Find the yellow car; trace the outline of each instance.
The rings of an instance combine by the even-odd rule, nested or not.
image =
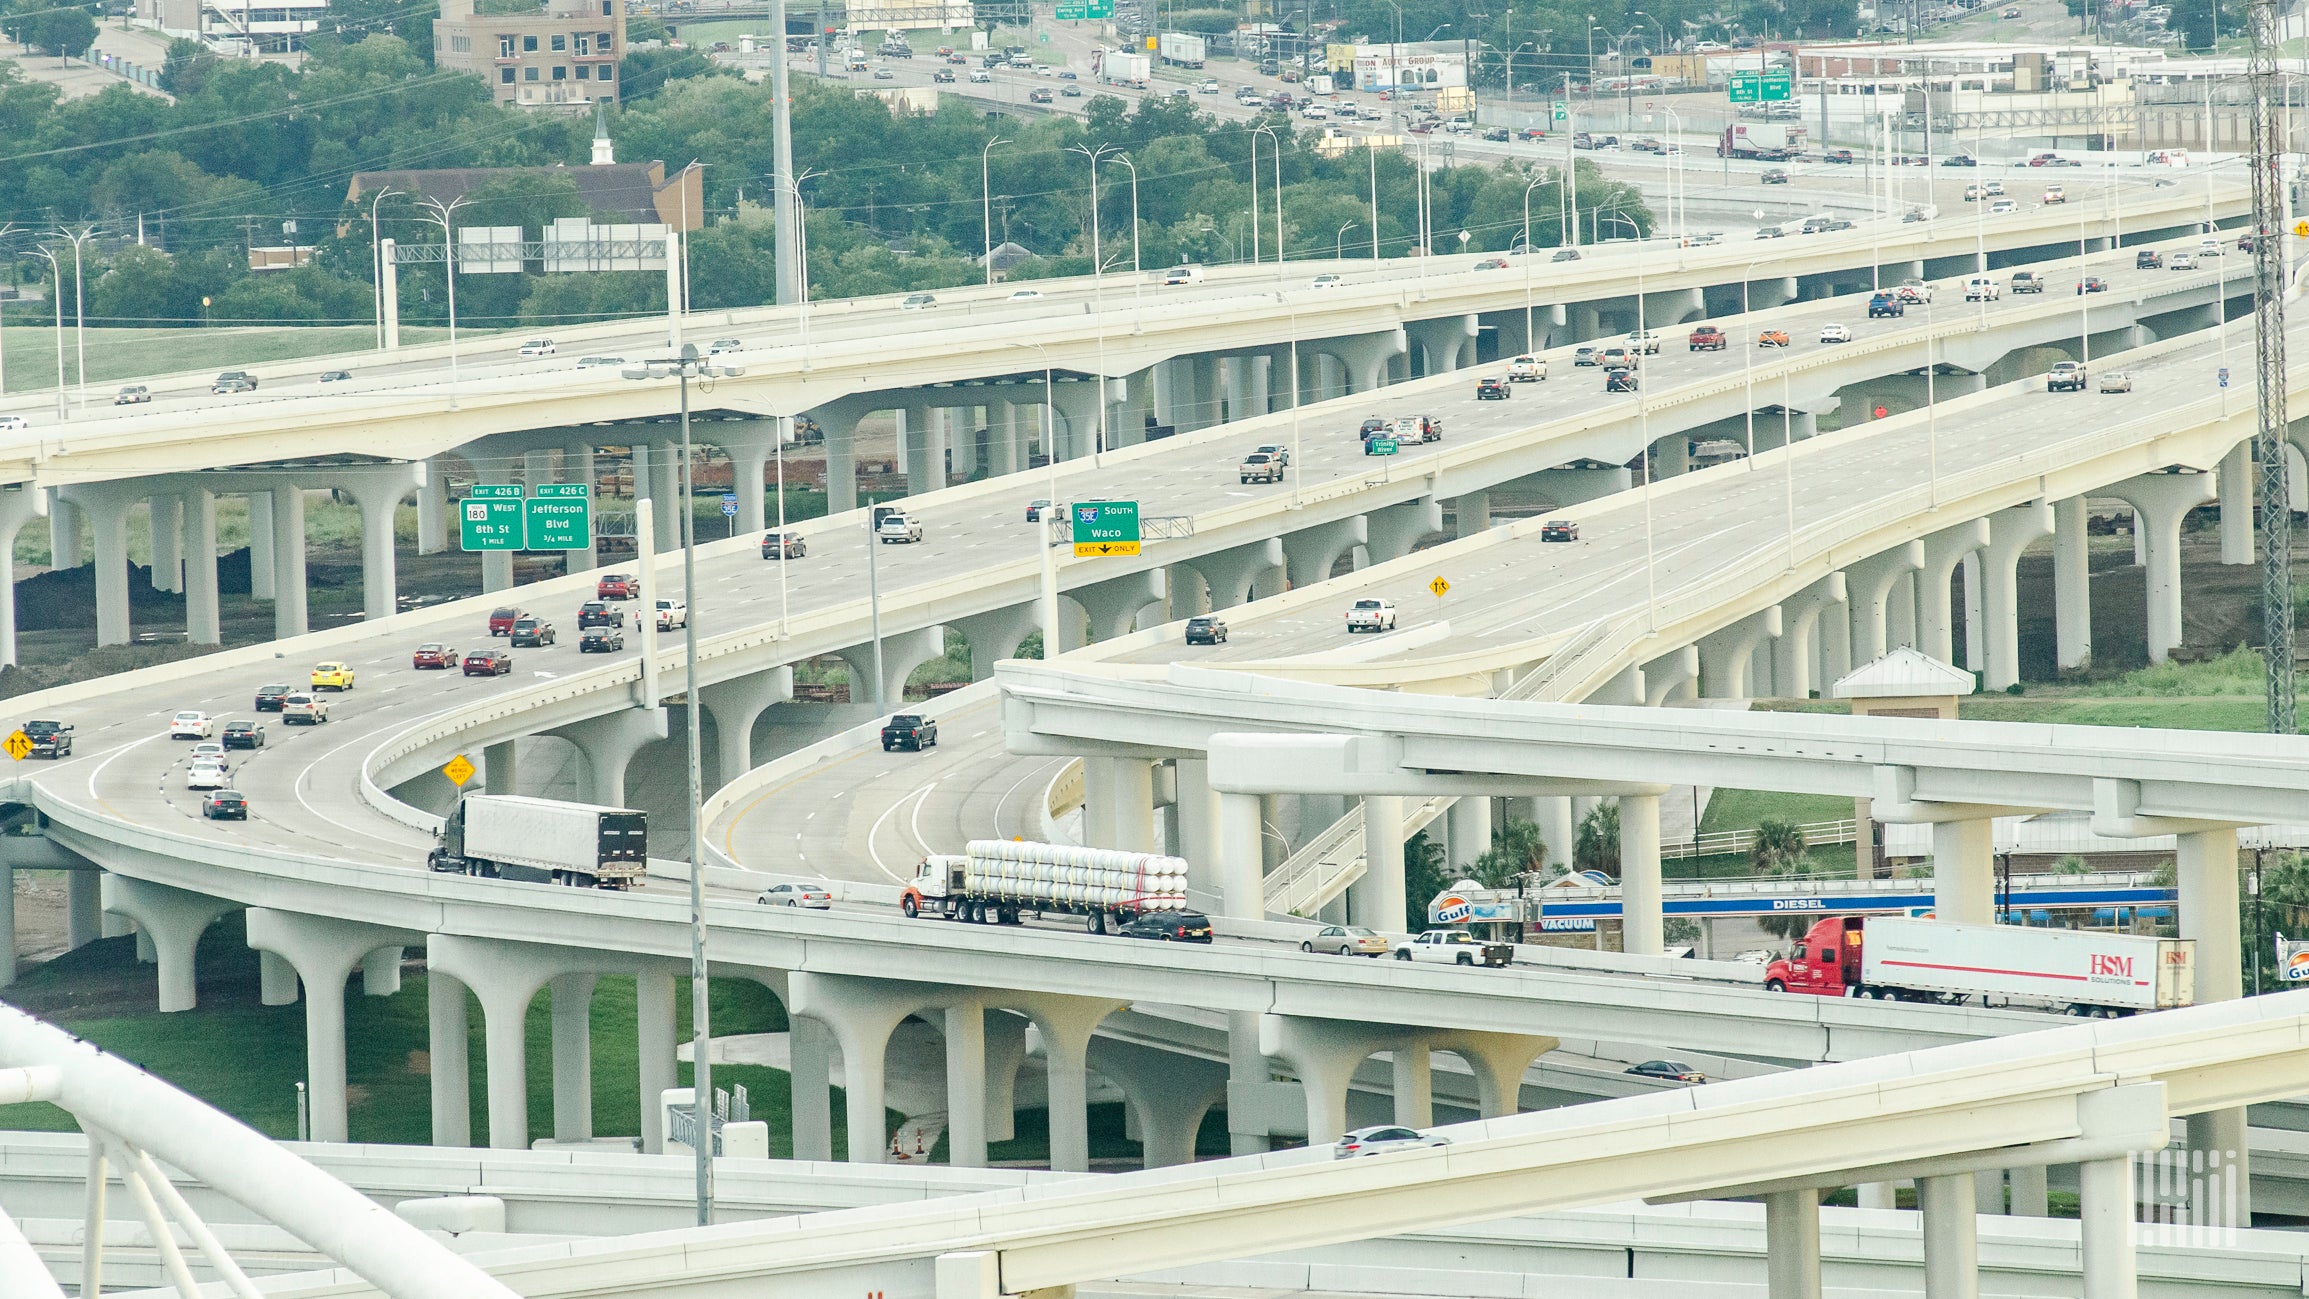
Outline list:
[[[342,691],[352,689],[356,680],[354,670],[342,663],[329,662],[317,665],[311,674],[310,685],[316,691],[325,689]]]

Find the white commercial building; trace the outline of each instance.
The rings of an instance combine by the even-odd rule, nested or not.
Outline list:
[[[1354,58],[1355,87],[1366,90],[1432,90],[1467,86],[1466,56],[1460,49],[1422,43],[1359,46]]]

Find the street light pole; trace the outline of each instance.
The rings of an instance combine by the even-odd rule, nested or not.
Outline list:
[[[622,372],[627,379],[645,380],[675,377],[679,380],[682,483],[682,527],[684,602],[684,689],[687,732],[687,798],[693,822],[689,838],[689,891],[692,970],[693,1100],[696,1216],[700,1226],[710,1223],[713,1193],[713,1153],[710,1016],[703,881],[703,828],[693,823],[702,802],[702,735],[695,607],[698,596],[695,568],[696,550],[690,380],[741,375],[742,368],[712,365],[693,344],[684,344],[678,357],[652,359]]]
[[[380,351],[384,348],[384,317],[385,313],[384,290],[384,267],[379,228],[379,206],[383,198],[395,192],[390,185],[382,188],[373,196],[371,210],[373,297],[375,304],[376,345]]]
[[[87,401],[85,365],[85,345],[83,253],[84,244],[96,234],[95,225],[87,225],[77,234],[60,227],[55,233],[71,242],[73,246],[75,267],[75,331],[76,381],[79,406],[84,409]]]
[[[452,391],[453,400],[459,383],[459,362],[457,338],[455,292],[456,254],[453,232],[453,213],[470,200],[462,195],[446,203],[431,197],[420,200],[420,205],[432,211],[431,219],[444,230],[444,266],[447,289],[447,302]]]
[[[53,277],[52,302],[53,306],[57,380],[56,393],[58,417],[60,421],[69,419],[66,405],[61,304],[61,265],[55,253],[46,247],[35,247],[32,252],[50,261]]]
[[[992,238],[990,183],[990,150],[997,145],[1009,142],[1006,138],[996,135],[982,148],[982,222],[984,234],[985,270],[985,282],[990,287],[994,282],[994,270],[991,258],[993,247]]]

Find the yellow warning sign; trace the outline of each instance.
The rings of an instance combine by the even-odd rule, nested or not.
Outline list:
[[[1451,584],[1443,577],[1439,575],[1432,580],[1428,588],[1435,597],[1439,599],[1443,598],[1451,588]]]
[[[456,785],[462,787],[476,774],[477,768],[466,756],[460,754],[455,757],[442,768],[442,773]]]
[[[5,741],[5,750],[11,758],[18,761],[24,760],[33,750],[33,741],[19,728],[12,732]]]
[[[2291,232],[2297,237],[2309,238],[2309,220],[2305,220],[2296,223]]]

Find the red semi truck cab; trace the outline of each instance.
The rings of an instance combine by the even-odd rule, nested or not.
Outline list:
[[[1844,997],[1861,983],[1864,924],[1862,917],[1829,917],[1816,922],[1790,956],[1774,960],[1767,965],[1765,985],[1769,991]]]

